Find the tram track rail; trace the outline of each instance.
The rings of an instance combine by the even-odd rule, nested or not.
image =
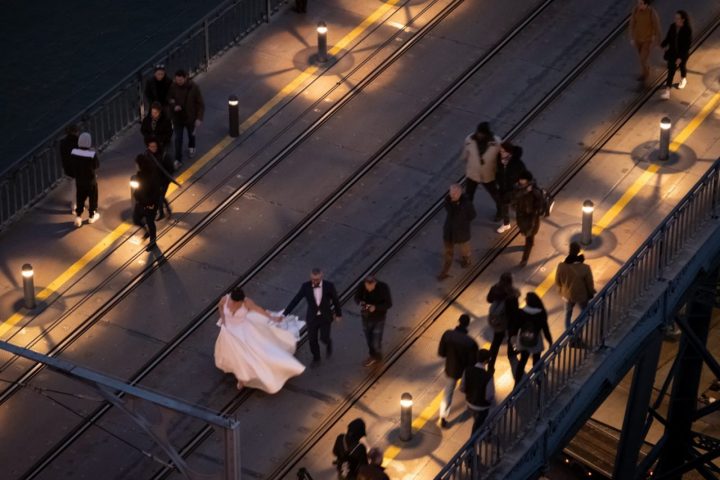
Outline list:
[[[376,369],[348,395],[333,410],[306,438],[266,479],[285,478],[298,468],[302,459],[389,370],[435,322],[480,276],[485,270],[518,236],[519,232],[515,225],[510,233],[497,241],[479,260],[473,264],[447,294],[430,311],[388,354],[381,367]],[[655,80],[652,88],[647,89],[622,111],[594,142],[548,187],[554,198],[655,94],[656,90],[664,78],[664,74]],[[542,101],[537,103],[523,119],[511,128],[504,138],[513,139],[535,118],[604,51],[606,47],[624,31],[627,23],[627,17],[594,48]],[[430,208],[394,243],[340,294],[340,301],[344,304],[351,300],[356,285],[369,273],[378,271],[387,263],[442,210],[444,196]],[[185,459],[213,434],[213,429],[205,425],[179,452]],[[237,410],[252,396],[252,391],[245,391],[238,394],[219,411],[227,416]],[[720,25],[720,16],[706,27],[694,42],[691,52],[697,50]],[[161,469],[151,478],[155,480],[165,479],[174,471],[166,466]]]
[[[436,27],[465,0],[453,0],[424,26],[352,88],[330,108],[289,142],[267,162],[175,242],[164,250],[160,257],[145,267],[91,314],[82,323],[55,345],[46,355],[53,357],[63,352],[164,264],[176,255],[208,226],[267,175],[315,132],[339,112],[379,76]],[[43,329],[43,333],[26,344],[26,348],[31,348],[45,339],[53,331],[129,267],[145,255],[144,249],[140,249],[93,288],[79,301]],[[292,127],[292,122],[275,135],[251,156],[222,179],[218,184],[199,199],[171,225],[162,230],[158,236],[159,240],[170,231],[177,222],[200,207],[251,162]],[[315,209],[297,225],[257,263],[250,268],[253,275],[290,243],[289,238],[294,238],[309,226],[308,217],[317,218]],[[44,367],[37,364],[15,380],[15,384],[0,392],[0,405],[7,400],[25,383]],[[299,115],[299,118],[321,106],[342,84],[342,79],[325,92]],[[392,35],[375,50],[374,54],[367,57],[343,78],[348,78],[359,70],[384,48],[393,43],[396,37]],[[346,188],[339,188],[344,192],[381,159],[373,157],[370,164],[365,164],[348,179],[353,183]],[[77,284],[95,268],[130,240],[133,234],[106,253],[96,265],[73,283]],[[412,24],[441,0],[433,0],[406,23]],[[340,197],[335,192],[321,201],[318,208],[327,207]],[[214,162],[219,163],[240,145],[239,143]],[[0,366],[1,373],[18,357],[13,357]],[[300,96],[312,83],[296,93],[295,97]],[[199,181],[202,176],[195,179],[192,183]],[[14,335],[5,340],[11,342]]]
[[[467,70],[429,105],[379,150],[353,176],[351,180],[344,183],[301,223],[305,227],[296,229],[277,244],[272,250],[274,254],[265,256],[250,269],[237,284],[245,284],[308,227],[378,162],[383,158],[404,138],[417,128],[420,124],[484,65],[497,55],[504,47],[551,4],[554,0],[546,0],[519,23],[486,54]],[[147,365],[136,373],[129,382],[132,386],[139,383],[163,360],[169,356],[176,348],[206,321],[215,314],[215,301],[190,324],[167,344]],[[88,417],[87,421],[74,430],[61,442],[61,446],[48,453],[22,477],[33,478],[110,409],[110,404],[105,404]],[[243,192],[238,191],[226,199],[220,207],[226,208],[244,193],[250,185]],[[240,404],[252,394],[248,393],[240,395]],[[347,301],[350,290],[343,292],[343,301]],[[116,304],[103,306],[103,310],[110,310]],[[181,239],[173,245],[176,249],[180,248]],[[402,242],[406,242],[411,235],[404,235]],[[461,0],[453,4],[453,9],[463,2]],[[289,151],[291,147],[287,146],[283,151]],[[79,335],[92,325],[88,325]],[[536,107],[537,112],[542,109]],[[211,223],[209,219],[205,224]],[[129,294],[129,289],[124,295]]]

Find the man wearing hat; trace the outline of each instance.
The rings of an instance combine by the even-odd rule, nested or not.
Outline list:
[[[364,366],[368,367],[382,360],[382,339],[387,310],[392,307],[392,301],[389,286],[385,283],[377,280],[373,273],[366,277],[361,285],[359,285],[354,297],[356,302],[360,305],[360,312],[362,320],[363,328],[369,350],[369,356],[363,363]]]
[[[99,159],[96,151],[91,148],[92,144],[92,139],[90,133],[84,132],[78,136],[78,147],[71,150],[71,169],[75,176],[76,192],[75,226],[79,228],[82,224],[82,216],[85,200],[89,201],[89,214],[88,223],[92,224],[99,219],[100,215],[97,211],[98,203],[98,188],[96,175],[96,171],[99,167]]]
[[[165,66],[162,64],[157,64],[154,68],[153,77],[146,81],[144,92],[148,105],[151,105],[155,102],[160,103],[162,107],[167,107],[168,103],[168,93],[172,82],[166,74]]]

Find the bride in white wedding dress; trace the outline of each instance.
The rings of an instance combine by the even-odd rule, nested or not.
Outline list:
[[[220,332],[216,341],[214,354],[216,367],[227,373],[233,373],[238,381],[238,389],[245,387],[256,388],[272,394],[280,390],[287,380],[302,373],[306,367],[294,357],[299,327],[294,333],[280,326],[289,324],[282,317],[267,311],[245,296],[241,288],[235,288],[227,295],[221,299],[218,306],[220,317],[218,322]]]

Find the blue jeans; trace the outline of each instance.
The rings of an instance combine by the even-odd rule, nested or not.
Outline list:
[[[458,383],[458,379],[454,379],[449,377],[445,375],[446,384],[443,391],[443,399],[442,399],[439,411],[439,418],[447,420],[449,416],[453,398],[455,389],[456,389]],[[464,374],[460,381],[460,389],[463,390],[464,388]]]
[[[369,320],[364,318],[362,319],[363,329],[369,350],[370,356],[378,360],[382,359],[382,346],[381,346],[385,320]]]
[[[565,326],[567,331],[570,327],[572,322],[572,318],[573,310],[576,304],[575,302],[571,302],[566,300],[565,303]],[[577,304],[581,307],[581,311],[588,307],[588,301],[580,303]]]

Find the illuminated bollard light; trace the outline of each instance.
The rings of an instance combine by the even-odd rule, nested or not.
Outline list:
[[[592,231],[593,219],[594,205],[591,200],[584,200],[582,208],[582,219],[581,240],[581,244],[588,246],[592,241]]]
[[[239,137],[239,107],[238,109],[239,102],[238,97],[234,95],[231,95],[228,100],[229,126],[229,137]]]
[[[24,291],[24,301],[26,308],[30,309],[34,309],[36,305],[34,282],[34,272],[32,266],[29,264],[24,264],[22,267],[23,287]]]
[[[134,196],[135,192],[140,186],[139,180],[138,180],[136,175],[132,175],[130,178],[129,184],[130,188],[130,194],[131,204],[134,204]]]
[[[670,132],[672,125],[670,118],[666,116],[661,119],[660,126],[660,132],[659,155],[659,160],[666,161],[669,157]]]
[[[403,441],[408,441],[412,439],[412,410],[413,402],[412,395],[406,392],[402,394],[400,403],[401,407],[400,424],[400,433],[399,438]]]
[[[327,62],[327,27],[324,21],[319,22],[317,27],[318,39],[318,54],[317,59],[319,63],[323,63]]]

